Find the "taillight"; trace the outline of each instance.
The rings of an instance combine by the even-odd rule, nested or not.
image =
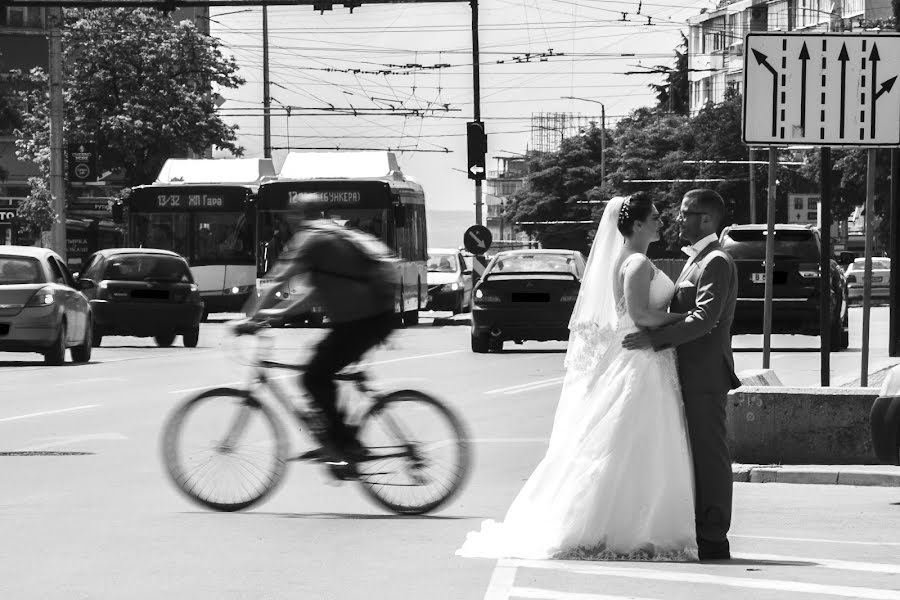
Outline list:
[[[847,283],[857,283],[857,280],[855,275],[848,275],[846,279]]]
[[[565,292],[561,297],[560,301],[564,303],[572,303],[576,302],[578,295],[580,289],[576,288]]]
[[[55,301],[53,291],[49,288],[41,288],[32,296],[26,304],[27,307],[44,307],[52,305]]]
[[[485,293],[482,289],[478,289],[475,293],[475,304],[483,304],[500,303],[501,299],[499,295],[490,293]]]
[[[191,301],[199,301],[200,299],[199,287],[195,284],[190,284],[190,292],[189,296]]]
[[[801,277],[805,279],[809,279],[818,278],[820,275],[819,265],[802,264],[798,266],[798,272]]]

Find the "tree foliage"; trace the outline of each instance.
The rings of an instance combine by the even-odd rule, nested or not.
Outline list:
[[[71,143],[97,142],[100,157],[99,170],[122,172],[127,186],[152,182],[166,158],[188,156],[214,145],[240,156],[242,150],[236,143],[236,127],[226,125],[217,114],[210,87],[234,88],[243,83],[234,60],[223,55],[218,40],[200,33],[188,20],[176,24],[169,16],[153,10],[115,8],[83,11],[67,10],[63,37],[64,59],[65,139]],[[22,92],[22,99],[30,109],[17,133],[18,156],[38,163],[46,174],[49,166],[49,103],[46,72],[36,68],[30,74],[31,89]]]
[[[665,84],[650,84],[649,86],[656,94],[658,109],[681,115],[688,115],[690,107],[689,102],[689,90],[688,39],[682,31],[681,36],[681,42],[675,50],[675,67],[657,66],[657,70],[666,73]]]
[[[16,207],[16,221],[19,234],[30,241],[40,239],[43,232],[50,231],[57,218],[56,214],[53,209],[53,201],[52,196],[43,178],[33,177],[28,180],[31,188],[28,197]]]

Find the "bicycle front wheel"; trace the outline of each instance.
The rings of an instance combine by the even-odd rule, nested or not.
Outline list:
[[[403,390],[386,395],[375,402],[360,421],[358,437],[370,456],[356,465],[363,490],[376,502],[391,511],[400,514],[424,514],[435,510],[450,500],[460,489],[469,471],[470,459],[469,441],[461,420],[446,406],[435,398],[414,390]]]
[[[284,477],[287,439],[279,420],[270,408],[242,389],[219,388],[206,391],[186,401],[174,411],[164,425],[161,450],[166,471],[178,489],[200,505],[219,511],[235,511],[247,508],[259,502],[273,491]]]

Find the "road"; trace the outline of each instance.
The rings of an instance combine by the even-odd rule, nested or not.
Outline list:
[[[432,327],[426,323],[400,332],[367,359],[381,385],[421,388],[445,399],[465,416],[475,443],[475,470],[463,493],[445,509],[431,517],[397,518],[372,505],[353,485],[331,486],[316,466],[292,465],[283,486],[264,504],[245,513],[221,514],[199,509],[177,494],[164,477],[158,455],[159,426],[174,404],[196,389],[242,381],[244,368],[223,356],[224,324],[203,324],[199,348],[156,348],[149,339],[107,337],[88,366],[43,367],[37,355],[0,355],[0,466],[4,490],[0,504],[0,599],[132,598],[203,599],[478,599],[539,598],[574,600],[701,598],[900,598],[900,489],[736,483],[733,549],[737,559],[726,564],[536,562],[463,559],[453,554],[466,535],[485,519],[499,519],[544,452],[563,371],[564,343],[512,345],[502,354],[474,355],[469,351],[466,327]],[[785,384],[818,384],[816,338],[774,337],[773,364]],[[322,330],[291,329],[278,332],[280,358],[301,357]],[[761,365],[754,336],[742,336],[735,341],[739,370]],[[873,312],[873,364],[886,356],[886,310]],[[852,351],[833,356],[836,368],[859,368],[858,338]],[[298,450],[305,448],[298,434],[292,441]]]

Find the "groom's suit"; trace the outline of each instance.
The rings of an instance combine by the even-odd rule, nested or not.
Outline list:
[[[670,312],[687,313],[685,320],[648,332],[656,350],[675,346],[677,351],[678,365],[693,457],[696,495],[695,508],[698,545],[701,554],[728,552],[726,535],[730,526],[732,499],[732,470],[726,435],[726,402],[728,391],[741,385],[734,371],[730,329],[733,321],[737,294],[737,272],[732,257],[713,241],[687,262],[676,283],[676,291],[670,306]]]

